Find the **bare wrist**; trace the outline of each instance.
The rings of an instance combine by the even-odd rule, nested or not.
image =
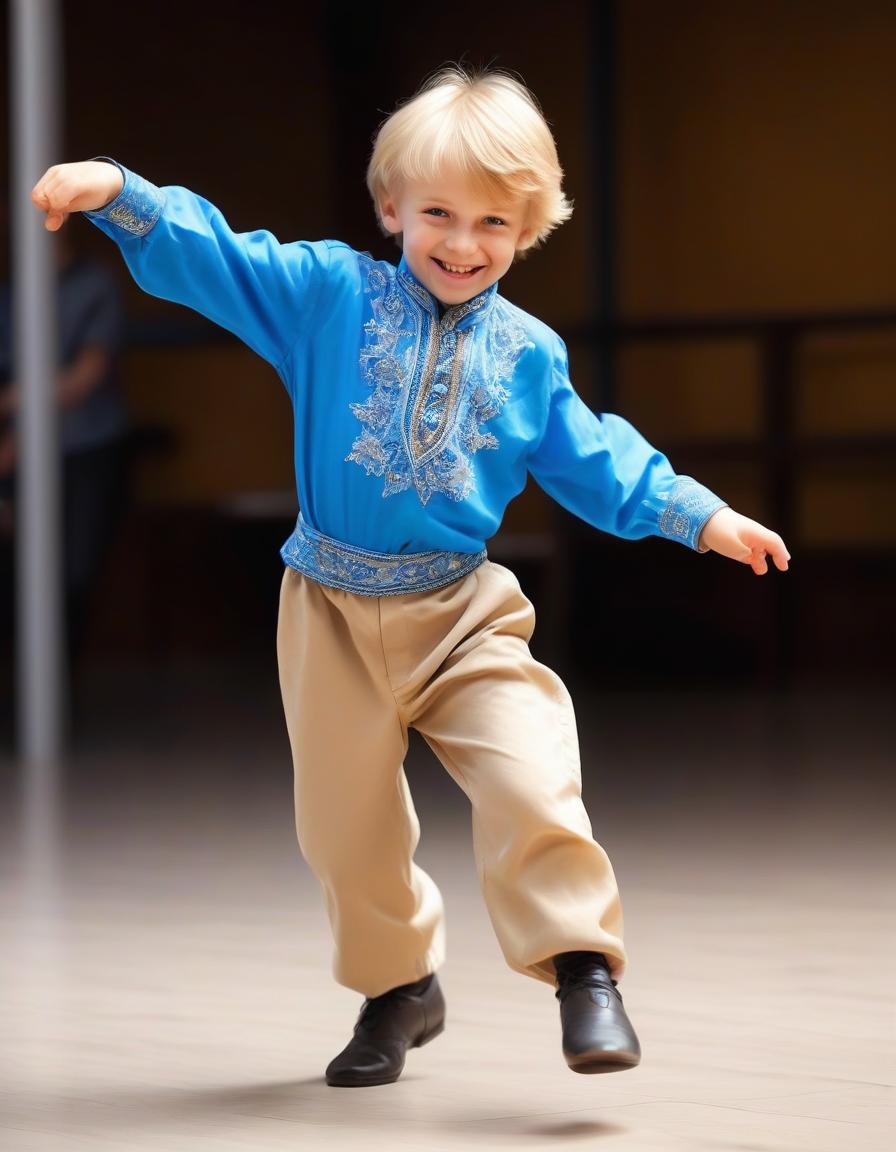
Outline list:
[[[93,161],[99,168],[99,177],[103,183],[103,189],[107,196],[101,207],[105,207],[120,195],[124,187],[124,175],[119,165],[110,159],[104,158],[97,158]]]

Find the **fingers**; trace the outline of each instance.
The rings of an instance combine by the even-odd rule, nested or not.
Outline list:
[[[35,206],[46,213],[45,228],[50,231],[59,231],[69,216],[67,209],[72,199],[72,191],[65,184],[58,167],[58,165],[50,168],[32,189],[31,198]]]
[[[789,566],[790,555],[781,537],[776,534],[771,534],[770,539],[767,545],[767,551],[771,555],[776,568],[781,571],[787,571]]]
[[[51,167],[40,179],[32,190],[31,197],[33,203],[42,210],[47,211],[57,206],[51,196],[54,188],[57,183],[57,173],[55,167]]]
[[[755,549],[750,563],[756,575],[765,575],[768,571],[768,566],[766,558],[766,553],[764,549]]]
[[[63,225],[68,218],[69,213],[63,212],[52,211],[48,213],[45,223],[45,228],[49,231],[58,231]]]
[[[760,543],[753,545],[747,560],[757,575],[765,575],[769,570],[767,558],[770,555],[774,564],[779,571],[787,571],[789,567],[790,555],[780,537],[774,534],[770,535]]]

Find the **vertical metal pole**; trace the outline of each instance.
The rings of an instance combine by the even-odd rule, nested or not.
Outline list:
[[[30,201],[30,190],[48,166],[59,159],[58,102],[58,0],[12,0],[11,9],[12,140],[13,310],[14,379],[20,389],[21,403],[17,423],[18,459],[16,542],[17,568],[17,679],[19,753],[29,770],[27,790],[37,796],[55,793],[55,767],[62,750],[62,622],[60,524],[60,469],[55,391],[57,368],[57,285],[52,237],[43,229],[43,218]]]
[[[30,202],[30,190],[48,165],[59,158],[56,120],[58,82],[56,43],[59,0],[10,0],[12,179],[11,183],[13,348],[13,378],[22,396],[17,425],[18,464],[15,541],[17,565],[17,677],[18,745],[23,768],[21,915],[14,945],[18,952],[14,978],[30,981],[12,993],[22,999],[36,986],[40,995],[31,997],[21,1045],[23,1075],[36,1086],[46,1081],[46,1037],[51,1035],[60,1011],[59,820],[59,760],[62,740],[61,705],[61,596],[59,530],[59,459],[55,399],[57,364],[56,272],[52,237],[43,229],[41,215]]]

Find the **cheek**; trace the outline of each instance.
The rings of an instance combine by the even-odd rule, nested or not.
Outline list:
[[[412,240],[415,244],[419,244],[425,242],[427,234],[427,229],[423,226],[416,222],[406,223],[404,235]]]

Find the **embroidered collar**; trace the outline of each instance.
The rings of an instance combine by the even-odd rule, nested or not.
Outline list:
[[[482,293],[462,303],[447,307],[441,320],[444,327],[455,328],[462,326],[466,328],[482,320],[491,309],[497,294],[498,283],[497,281]],[[439,321],[440,313],[438,301],[414,274],[409,267],[403,253],[397,271],[397,281],[408,297]]]

